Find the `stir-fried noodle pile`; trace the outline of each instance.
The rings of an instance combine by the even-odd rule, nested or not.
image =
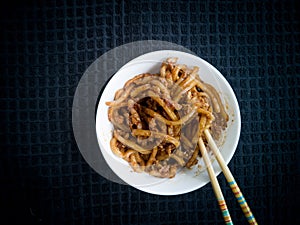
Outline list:
[[[111,149],[117,155],[121,157],[129,163],[136,172],[144,171],[154,176],[161,177],[174,177],[178,169],[185,167],[190,168],[198,162],[197,158],[201,156],[198,144],[199,136],[206,142],[203,131],[208,128],[215,140],[219,139],[227,125],[228,118],[219,95],[215,89],[210,85],[200,80],[198,73],[199,68],[195,67],[191,69],[184,65],[176,64],[177,58],[171,58],[163,62],[161,66],[158,74],[151,74],[147,73],[138,75],[126,82],[123,88],[117,91],[115,95],[114,101],[105,103],[109,106],[108,115],[110,121],[114,127],[113,136],[110,142]]]

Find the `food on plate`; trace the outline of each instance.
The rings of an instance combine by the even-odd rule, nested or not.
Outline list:
[[[218,93],[214,87],[209,84],[203,82],[198,75],[199,69],[198,67],[189,68],[185,65],[177,64],[178,58],[168,58],[162,63],[159,71],[155,74],[146,73],[137,75],[125,83],[124,87],[120,89],[115,93],[114,100],[105,104],[108,106],[108,117],[114,128],[112,138],[110,142],[111,150],[118,156],[129,162],[134,171],[139,172],[143,171],[157,177],[170,178],[174,177],[179,169],[184,167],[189,168],[193,167],[201,156],[199,149],[198,140],[201,136],[207,146],[206,139],[203,133],[205,129],[209,130],[215,140],[220,140],[224,130],[227,126],[228,117],[224,106]]]

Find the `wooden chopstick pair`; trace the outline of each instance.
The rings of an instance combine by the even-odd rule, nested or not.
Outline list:
[[[209,131],[206,129],[204,132],[206,139],[222,170],[226,179],[230,186],[230,187],[234,194],[242,210],[248,221],[252,225],[257,225],[256,220],[249,207],[233,176],[231,172],[225,162],[218,148]],[[199,145],[202,156],[207,168],[208,173],[212,184],[213,189],[223,216],[224,220],[226,224],[233,224],[228,208],[220,187],[210,160],[207,153],[204,143],[201,136],[199,140]]]

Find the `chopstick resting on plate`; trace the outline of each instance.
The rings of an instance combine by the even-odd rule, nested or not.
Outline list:
[[[218,201],[219,206],[221,210],[225,223],[229,225],[232,225],[233,223],[231,219],[230,213],[229,213],[226,202],[223,195],[219,184],[215,174],[207,152],[203,141],[201,137],[200,137],[198,142],[203,159],[207,167],[207,169],[213,188],[215,195]]]
[[[247,203],[235,180],[231,172],[225,162],[218,148],[209,131],[208,130],[204,130],[205,135],[208,142],[208,144],[212,150],[221,168],[228,183],[229,183],[230,187],[234,194],[241,208],[249,223],[250,224],[257,224],[256,220],[250,209],[250,208]]]
[[[206,129],[204,133],[208,143],[220,166],[228,183],[229,183],[230,187],[234,194],[244,214],[247,219],[249,224],[254,225],[258,224],[247,203],[233,176],[231,172],[225,162],[216,144],[209,131]],[[230,216],[227,207],[220,188],[218,182],[215,182],[216,176],[212,167],[211,163],[208,158],[206,149],[204,144],[202,138],[199,139],[201,153],[202,153],[204,161],[207,167],[208,173],[211,180],[214,191],[219,203],[219,205],[222,211],[225,222],[228,224],[227,221],[228,217],[226,217],[228,211],[228,215],[230,219]],[[225,206],[222,208],[220,204],[223,199]],[[224,210],[225,208],[226,206],[226,210]]]

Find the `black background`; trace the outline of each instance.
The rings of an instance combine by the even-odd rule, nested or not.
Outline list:
[[[20,3],[8,1],[1,3],[1,35],[0,46],[1,68],[1,97],[0,101],[1,135],[0,147],[1,151],[0,180],[1,224],[202,224],[224,224],[210,184],[192,193],[171,197],[157,196],[141,192],[131,187],[113,183],[101,177],[92,170],[80,155],[72,133],[71,112],[74,92],[83,73],[94,60],[107,51],[122,44],[140,40],[165,40],[184,46],[212,64],[222,73],[233,87],[239,102],[242,119],[241,138],[236,152],[229,166],[240,186],[259,224],[286,224],[300,222],[297,213],[299,198],[299,123],[300,49],[299,8],[295,1],[144,1],[113,2],[91,1],[29,1]],[[227,185],[224,176],[220,175],[219,180],[235,224],[248,224]]]

